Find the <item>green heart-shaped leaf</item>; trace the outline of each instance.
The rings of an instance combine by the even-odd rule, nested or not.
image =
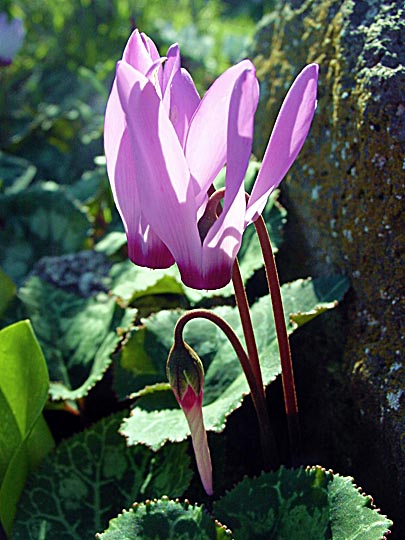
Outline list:
[[[127,448],[124,439],[118,435],[117,430],[122,417],[121,413],[104,419],[85,431],[61,443],[53,454],[49,455],[38,470],[29,477],[19,505],[13,531],[13,540],[33,540],[45,535],[50,538],[74,538],[87,539],[94,538],[94,534],[107,526],[109,520],[125,507],[129,506],[135,501],[140,501],[166,493],[170,497],[181,497],[189,485],[192,475],[186,444],[169,445],[156,454],[144,447]]]
[[[51,381],[50,394],[53,400],[77,399],[86,395],[91,388],[99,381],[111,362],[111,356],[121,338],[116,329],[128,327],[135,316],[136,310],[120,308],[114,299],[103,293],[86,299],[49,284],[34,276],[28,280],[20,290],[19,295],[32,322],[47,361]]]
[[[130,510],[123,513],[111,521],[108,528],[104,533],[97,535],[98,540],[155,540],[159,539],[172,540],[225,540],[231,538],[231,532],[217,522],[213,520],[201,506],[172,501],[165,497],[160,500],[156,500],[134,505]]]
[[[254,479],[247,478],[213,505],[215,516],[224,521],[232,528],[235,540],[304,540],[381,540],[393,523],[373,508],[371,497],[362,494],[354,484],[353,479],[336,475],[319,467],[291,470],[282,468],[278,471],[264,474]]]

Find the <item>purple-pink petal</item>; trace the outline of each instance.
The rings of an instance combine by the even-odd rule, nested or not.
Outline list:
[[[153,61],[149,52],[145,44],[145,41],[137,28],[131,35],[124,50],[123,55],[123,60],[142,73],[146,73],[152,65]]]
[[[169,117],[174,127],[182,147],[184,148],[185,141],[192,118],[200,102],[200,98],[193,81],[188,72],[182,68],[174,75],[171,86],[170,94]]]
[[[226,162],[227,158],[227,139],[228,119],[230,108],[230,102],[236,83],[244,73],[251,71],[255,72],[253,64],[249,60],[245,60],[228,69],[215,81],[204,96],[192,119],[186,141],[185,150],[187,160],[191,174],[197,186],[196,195],[197,205],[201,205],[204,200],[207,191]]]
[[[199,266],[201,254],[201,244],[197,228],[195,200],[188,169],[180,142],[153,85],[149,80],[126,64],[122,62],[117,69],[117,85],[122,107],[125,111],[131,139],[133,157],[136,168],[136,176],[141,207],[148,222],[173,255],[180,268],[190,268]],[[132,115],[132,111],[137,111],[137,116]]]
[[[304,68],[294,81],[283,103],[279,113],[265,153],[262,165],[252,191],[248,205],[245,220],[246,225],[256,219],[262,212],[269,196],[280,183],[296,158],[304,143],[308,133],[316,107],[317,83],[319,68],[317,64],[310,64]]]
[[[210,279],[212,286],[214,278],[216,288],[220,288],[230,281],[233,263],[241,244],[244,227],[244,217],[246,209],[244,179],[251,153],[254,123],[254,116],[258,101],[259,93],[258,85],[254,71],[250,69],[241,73],[234,86],[230,101],[227,131],[227,150],[226,185],[223,211],[217,220],[208,232],[203,244],[203,267],[210,269],[211,274]]]
[[[129,135],[124,113],[119,100],[116,81],[114,83],[106,109],[104,142],[108,174],[115,203],[123,222],[128,241],[128,255],[135,264],[152,268],[167,268],[174,263],[173,257],[167,248],[155,234],[146,221],[142,213],[137,188],[135,167]]]
[[[170,95],[170,88],[172,80],[175,74],[181,69],[180,51],[177,43],[170,46],[167,52],[166,59],[164,66],[163,73],[163,77],[162,92],[163,96]]]
[[[202,392],[198,403],[188,410],[183,409],[190,429],[195,457],[201,481],[207,494],[211,496],[213,492],[212,464],[206,431],[204,426],[202,408]]]

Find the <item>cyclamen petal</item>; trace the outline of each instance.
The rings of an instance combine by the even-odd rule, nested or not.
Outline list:
[[[184,148],[186,138],[192,118],[200,102],[200,98],[191,76],[185,69],[181,68],[173,77],[170,95],[169,116],[174,127],[181,145]]]
[[[317,64],[310,64],[304,68],[295,80],[285,98],[277,118],[264,156],[262,165],[250,196],[245,219],[246,225],[255,220],[262,212],[269,196],[280,183],[295,160],[305,141],[316,109],[317,84],[319,67]]]
[[[120,103],[115,81],[107,107],[105,121],[105,149],[108,174],[115,203],[120,214],[128,240],[128,253],[130,258],[135,264],[152,268],[169,268],[174,262],[173,257],[167,248],[153,231],[143,215],[139,200],[135,168],[129,134],[124,114]]]
[[[145,37],[136,29],[131,35],[124,50],[122,59],[140,72],[145,74],[150,68],[154,61],[158,59],[155,55],[152,57],[145,41]]]
[[[196,195],[197,206],[202,203],[207,191],[226,162],[228,150],[233,141],[228,139],[228,128],[231,99],[235,90],[235,86],[241,82],[250,71],[255,77],[255,68],[249,60],[245,60],[225,71],[212,85],[204,96],[192,119],[186,141],[185,152],[191,175],[198,184],[199,191]],[[255,79],[254,86],[258,85]],[[253,136],[253,128],[251,136]]]
[[[195,401],[195,404],[191,407],[182,407],[186,417],[187,422],[189,426],[191,434],[193,447],[200,478],[206,493],[211,496],[213,492],[212,465],[211,458],[206,431],[204,426],[202,410],[202,391]],[[193,389],[189,389],[193,394]]]
[[[178,264],[190,267],[199,265],[201,245],[197,227],[193,188],[191,184],[189,170],[177,135],[153,86],[149,80],[126,64],[122,62],[117,69],[117,85],[122,107],[126,113],[126,118],[131,137],[133,157],[136,167],[136,177],[141,206],[144,214],[153,229],[169,249]],[[138,112],[136,117],[130,113],[134,110]]]
[[[253,120],[259,97],[259,91],[254,69],[246,69],[237,80],[231,95],[227,129],[227,154],[226,185],[223,211],[217,220],[208,232],[203,244],[203,263],[206,268],[212,269],[209,279],[210,283],[220,288],[230,281],[233,264],[241,244],[244,227],[244,216],[246,209],[244,179],[250,158],[253,133]]]

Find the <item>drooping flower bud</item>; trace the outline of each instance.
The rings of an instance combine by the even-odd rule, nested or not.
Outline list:
[[[176,340],[169,353],[166,369],[168,379],[174,394],[185,415],[190,429],[195,456],[200,477],[205,490],[208,495],[213,495],[212,476],[212,467],[206,432],[203,421],[202,409],[204,376],[204,372],[202,363],[196,352],[187,344],[182,340]]]

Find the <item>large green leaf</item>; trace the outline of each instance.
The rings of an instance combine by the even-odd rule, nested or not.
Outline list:
[[[184,295],[184,287],[181,282],[179,273],[176,266],[163,270],[153,269],[136,266],[129,260],[124,262],[115,264],[112,268],[110,274],[112,281],[112,293],[127,302],[133,303],[140,298],[152,295],[167,295],[171,294]]]
[[[319,467],[312,467],[305,469],[289,470],[282,468],[276,472],[264,474],[254,479],[246,479],[214,504],[214,513],[217,518],[226,522],[232,529],[235,540],[328,540],[381,540],[392,524],[390,520],[378,513],[373,507],[371,498],[362,494],[353,483],[353,479],[336,475]]]
[[[50,394],[53,400],[68,399],[77,399],[86,395],[97,382],[111,363],[111,356],[121,338],[118,328],[127,329],[135,315],[135,310],[121,308],[115,300],[103,292],[89,298],[85,298],[63,290],[34,276],[28,280],[19,292],[19,296],[24,304],[44,352],[47,362],[51,380]]]
[[[224,429],[227,416],[240,406],[244,397],[249,391],[247,383],[235,354],[225,336],[217,327],[205,320],[192,320],[187,326],[184,335],[186,340],[196,351],[203,360],[206,373],[205,377],[203,410],[205,427],[209,430],[219,432]],[[128,371],[127,388],[132,384],[132,391],[138,390],[141,386],[166,381],[165,364],[169,349],[172,343],[174,327],[181,311],[162,311],[144,320],[142,326],[134,329],[132,337],[122,351],[122,358]],[[187,423],[181,410],[177,408],[151,407],[149,403],[155,393],[154,402],[159,404],[159,393],[165,401],[165,390],[158,385],[140,400],[132,411],[131,416],[122,423],[121,431],[127,438],[130,445],[142,442],[156,449],[167,440],[180,441],[186,438],[189,433]],[[335,300],[340,300],[348,287],[348,280],[342,277],[337,276],[328,278],[299,280],[281,287],[289,334],[295,330],[297,323],[289,322],[289,313],[311,312],[318,306],[333,307]],[[263,297],[253,305],[251,311],[260,358],[264,383],[269,384],[281,372],[278,347],[269,297]],[[228,322],[242,338],[242,331],[237,309],[227,306],[222,306],[213,310]],[[126,347],[130,347],[130,356],[126,357]]]
[[[90,428],[60,444],[56,451],[45,459],[40,469],[29,477],[18,508],[12,536],[13,540],[37,540],[37,538],[91,540],[96,532],[107,528],[108,521],[124,508],[129,506],[135,501],[140,501],[165,494],[171,497],[181,497],[189,485],[192,475],[186,443],[167,446],[156,454],[144,447],[127,448],[124,439],[118,435],[117,430],[122,417],[121,413],[102,420]]]
[[[0,230],[0,263],[7,274],[17,283],[25,277],[35,262],[45,255],[58,255],[81,250],[90,230],[90,223],[85,213],[67,193],[64,189],[51,182],[46,182],[17,193],[0,195],[0,214],[2,218],[2,226]]]
[[[96,536],[100,540],[189,540],[224,540],[232,538],[231,532],[210,517],[203,507],[196,505],[191,505],[187,502],[183,503],[169,500],[166,496],[160,500],[155,500],[140,504],[136,504],[128,511],[124,512],[116,518],[110,521],[109,528],[103,533]]]
[[[47,399],[49,382],[45,361],[29,321],[22,321],[0,330],[0,499],[0,519],[6,532],[10,530],[19,496],[23,488],[26,477],[29,471],[36,467],[53,445],[52,437],[42,416],[42,411]]]

